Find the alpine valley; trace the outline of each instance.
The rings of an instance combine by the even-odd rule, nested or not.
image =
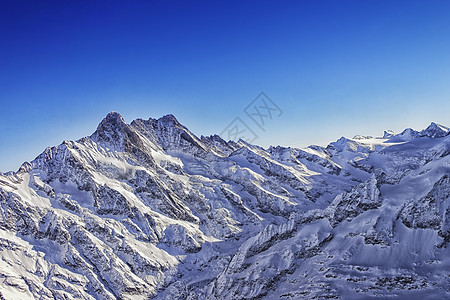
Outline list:
[[[109,113],[91,136],[49,147],[33,161],[24,163],[17,172],[0,173],[0,299],[368,299],[450,299],[450,135],[447,127],[433,123],[422,131],[407,129],[400,133],[385,132],[383,137],[343,137],[325,147],[311,146],[303,149],[278,147],[263,148],[241,141],[226,141],[216,135],[198,138],[169,114],[159,119],[135,120],[128,125],[118,113]]]

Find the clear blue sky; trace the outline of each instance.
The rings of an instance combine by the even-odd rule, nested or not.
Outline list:
[[[366,134],[379,135],[386,129],[423,128],[433,121],[449,126],[450,93],[450,1],[169,1],[36,1],[0,0],[0,171],[16,170],[23,161],[31,160],[49,146],[91,134],[104,116],[111,111],[119,111],[129,123],[136,118],[159,117],[170,112],[198,136],[219,133],[238,115],[253,128],[260,137],[255,143],[263,145],[305,146],[311,144],[326,144],[344,135]],[[243,110],[261,90],[266,92],[285,113],[280,117],[273,119],[263,133],[247,119]]]

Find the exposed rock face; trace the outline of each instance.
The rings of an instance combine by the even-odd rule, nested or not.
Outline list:
[[[349,192],[345,192],[337,196],[326,210],[327,216],[328,214],[330,222],[334,227],[345,220],[350,221],[364,212],[371,209],[378,209],[381,205],[381,195],[375,175],[374,173],[371,178],[365,182],[358,185]]]
[[[442,125],[437,124],[433,122],[427,127],[427,128],[420,132],[420,136],[424,136],[432,138],[438,138],[447,136],[449,133],[449,128]]]
[[[410,228],[419,229],[433,229],[438,231],[439,236],[441,236],[443,240],[439,247],[447,247],[450,240],[450,224],[449,220],[450,214],[449,200],[450,194],[450,177],[446,174],[439,179],[434,185],[430,192],[425,196],[417,200],[411,200],[405,203],[405,205],[399,215],[404,225]]]
[[[0,298],[11,299],[177,299],[344,299],[400,297],[450,298],[449,253],[450,137],[448,128],[434,123],[420,132],[408,129],[400,134],[386,132],[383,138],[364,137],[342,138],[326,147],[313,146],[303,149],[276,147],[266,149],[243,142],[224,141],[218,135],[198,138],[171,115],[159,119],[137,120],[128,125],[118,113],[109,113],[91,136],[48,148],[32,162],[24,163],[18,171],[0,175]]]

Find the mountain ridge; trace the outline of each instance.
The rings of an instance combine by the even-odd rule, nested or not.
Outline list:
[[[49,147],[31,162],[25,162],[18,171],[0,174],[0,267],[1,295],[7,299],[19,296],[25,298],[135,299],[152,297],[158,299],[262,299],[310,299],[402,296],[415,297],[449,297],[448,250],[449,224],[449,171],[450,135],[447,127],[433,123],[422,131],[406,130],[398,134],[390,132],[381,137],[358,136],[352,139],[343,137],[326,147],[312,146],[301,149],[277,146],[266,149],[240,141],[226,141],[216,135],[198,138],[172,115],[147,120],[137,119],[127,124],[119,113],[111,112],[104,118],[91,136]]]

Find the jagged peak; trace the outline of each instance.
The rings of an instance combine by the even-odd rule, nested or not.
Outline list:
[[[202,140],[206,140],[221,141],[226,142],[226,141],[222,139],[219,135],[215,134],[207,136],[205,136],[201,135],[200,138]]]
[[[126,144],[129,148],[132,144],[138,147],[142,147],[142,142],[137,134],[132,127],[125,122],[123,118],[119,113],[115,112],[110,112],[100,123],[97,128],[97,130],[89,137],[95,142],[107,142],[110,146],[114,145],[113,149],[117,149],[126,150],[121,147]]]
[[[403,130],[400,134],[401,135],[411,134],[414,133],[418,133],[417,131],[411,128],[407,128]]]
[[[265,150],[261,147],[256,145],[254,145],[242,139],[239,139],[237,143],[237,144],[239,147],[248,149],[253,151],[254,150]]]
[[[345,145],[350,142],[352,141],[352,140],[344,136],[341,137],[337,140],[334,142],[330,143],[330,145]]]
[[[251,144],[240,138],[237,142],[238,144],[242,144],[247,146],[251,146]]]
[[[421,137],[422,136],[426,136],[431,138],[442,137],[443,137],[450,133],[448,132],[450,131],[448,127],[432,122],[428,127],[420,132]]]
[[[17,173],[26,173],[32,170],[33,167],[31,163],[27,161],[23,163],[18,170]]]
[[[92,136],[95,136],[104,133],[104,132],[121,131],[122,128],[127,127],[127,125],[125,121],[121,115],[117,112],[111,112],[106,115],[106,116],[99,124],[96,131]]]
[[[271,145],[270,145],[267,150],[269,152],[278,152],[287,150],[291,150],[291,147],[284,147],[280,145],[275,146]]]
[[[388,143],[389,142],[400,142],[411,141],[419,137],[419,132],[410,128],[405,128],[401,133],[393,135],[394,136],[389,137]]]
[[[395,135],[394,131],[390,130],[386,130],[385,132],[384,130],[383,139],[387,139],[390,138]]]
[[[167,114],[159,118],[153,118],[151,117],[147,120],[146,120],[139,118],[136,119],[131,122],[131,127],[134,127],[143,125],[148,127],[149,126],[155,129],[158,127],[163,127],[167,128],[174,127],[182,127],[186,129],[176,118],[175,116],[171,114]]]
[[[174,115],[170,114],[167,114],[157,120],[159,122],[169,125],[181,125]]]
[[[428,126],[434,128],[438,128],[442,130],[448,131],[449,129],[449,128],[443,125],[433,122],[430,122],[432,123]]]
[[[211,144],[219,144],[228,146],[228,143],[219,136],[220,135],[215,134],[214,135],[206,136],[201,135],[200,137],[200,141],[204,143]]]
[[[109,124],[126,124],[125,120],[123,118],[120,114],[120,113],[112,111],[113,112],[108,113],[105,118],[101,121],[98,127],[101,127],[102,125]]]

